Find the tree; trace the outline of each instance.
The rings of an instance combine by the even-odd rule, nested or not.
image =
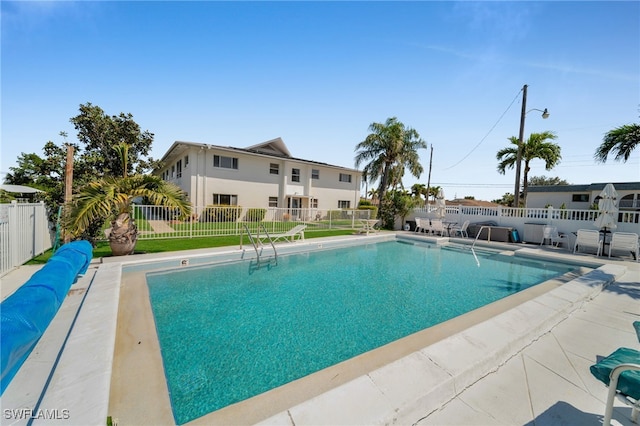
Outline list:
[[[523,177],[524,185],[522,195],[526,206],[527,191],[528,187],[528,174],[530,170],[530,162],[535,159],[542,159],[545,163],[545,169],[550,170],[560,162],[561,158],[561,147],[555,143],[548,140],[554,140],[558,137],[552,132],[546,131],[541,133],[532,133],[526,141],[522,145],[522,159],[524,162],[524,168]],[[497,153],[496,157],[499,162],[497,169],[499,173],[505,174],[506,168],[512,169],[515,165],[517,161],[517,157],[519,141],[517,137],[512,136],[509,139],[512,145],[502,149]]]
[[[569,182],[565,180],[558,177],[532,176],[534,177],[529,178],[529,186],[546,186],[565,185],[569,185]]]
[[[626,162],[629,158],[632,152],[640,143],[640,124],[630,124],[621,126],[612,130],[604,135],[603,142],[597,149],[594,156],[597,162],[606,162],[609,154],[615,154],[614,160]]]
[[[18,160],[18,166],[10,168],[11,172],[5,178],[6,183],[31,185],[44,191],[44,200],[48,208],[50,222],[55,224],[59,206],[64,205],[64,180],[67,150],[67,145],[74,147],[73,168],[73,192],[97,178],[112,176],[123,177],[122,165],[115,147],[124,142],[129,145],[126,173],[144,173],[160,163],[147,156],[151,149],[153,134],[148,131],[141,131],[139,125],[133,121],[132,115],[122,113],[117,116],[107,116],[100,107],[87,103],[79,107],[79,114],[69,120],[78,132],[77,137],[81,144],[67,143],[65,131],[59,133],[65,140],[60,146],[49,140],[43,147],[44,156],[22,153]],[[96,225],[86,230],[85,236],[92,242],[102,230]]]
[[[426,148],[426,144],[419,136],[418,132],[411,128],[405,128],[404,124],[398,121],[395,116],[386,120],[385,124],[373,122],[368,128],[372,133],[356,146],[357,154],[355,158],[356,167],[368,162],[364,167],[364,172],[371,183],[380,180],[378,190],[379,196],[383,197],[390,186],[401,181],[406,168],[417,179],[423,171],[417,151],[421,148]]]
[[[411,191],[412,196],[420,200],[422,200],[421,196],[424,196],[426,201],[427,197],[427,190],[426,185],[417,183],[413,185],[412,184]]]
[[[382,201],[379,217],[380,217],[382,223],[382,227],[386,229],[394,229],[396,217],[400,217],[403,225],[406,217],[421,201],[416,198],[411,196],[408,191],[396,190],[389,191]]]
[[[514,198],[514,194],[510,193],[505,193],[502,197],[501,199],[496,199],[491,201],[491,202],[502,205],[506,206],[510,206],[513,205]]]
[[[146,203],[163,206],[175,210],[177,218],[187,218],[190,214],[190,205],[186,199],[186,194],[174,184],[167,182],[156,176],[138,174],[132,175],[127,174],[128,143],[122,142],[113,148],[118,155],[122,163],[119,168],[124,174],[120,177],[108,176],[90,182],[82,188],[74,197],[72,209],[65,219],[66,230],[77,237],[82,236],[92,225],[98,223],[101,227],[106,221],[110,221],[111,227],[108,238],[114,255],[132,254],[137,241],[138,231],[132,214],[133,210],[133,200],[137,198],[143,198]]]

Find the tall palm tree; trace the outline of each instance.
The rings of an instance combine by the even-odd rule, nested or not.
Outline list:
[[[612,130],[604,135],[603,142],[597,149],[594,156],[597,161],[605,163],[610,152],[615,154],[614,160],[626,162],[629,158],[633,150],[640,145],[640,124],[632,124],[619,127]]]
[[[561,159],[561,147],[555,143],[548,141],[558,139],[554,132],[546,131],[541,133],[532,133],[529,137],[527,141],[523,142],[522,149],[522,159],[524,162],[524,168],[523,177],[524,185],[522,194],[526,206],[527,193],[528,187],[528,174],[530,170],[530,162],[536,158],[545,161],[545,168],[548,172],[559,163]],[[517,158],[519,139],[513,136],[509,138],[512,145],[502,149],[497,153],[496,157],[499,162],[497,169],[499,173],[505,174],[506,168],[512,169],[516,165]]]
[[[417,151],[421,148],[426,148],[426,144],[420,137],[416,130],[409,128],[405,128],[404,124],[398,121],[396,117],[386,119],[385,123],[373,123],[368,127],[372,133],[356,146],[357,154],[355,158],[356,168],[368,161],[363,170],[371,183],[379,179],[378,196],[382,199],[390,186],[399,185],[406,168],[418,179],[423,170]]]
[[[74,197],[72,208],[66,219],[66,231],[76,236],[80,236],[93,223],[111,221],[111,228],[108,238],[114,255],[131,254],[134,250],[138,235],[138,231],[132,216],[133,208],[133,201],[137,198],[142,198],[147,202],[154,205],[159,205],[175,210],[178,217],[187,217],[190,213],[190,205],[186,199],[186,195],[179,187],[156,176],[138,174],[127,176],[128,144],[122,143],[115,148],[122,162],[122,168],[124,172],[122,177],[105,177],[89,183],[80,189]]]

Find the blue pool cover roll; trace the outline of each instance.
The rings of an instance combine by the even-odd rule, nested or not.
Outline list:
[[[42,268],[31,276],[27,282],[1,303],[0,307],[1,325],[1,362],[0,395],[2,394],[25,360],[57,312],[72,284],[76,281],[79,274],[84,274],[88,268],[92,257],[92,245],[87,241],[81,240],[62,245]]]

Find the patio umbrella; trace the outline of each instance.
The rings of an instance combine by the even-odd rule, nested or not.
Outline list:
[[[435,206],[436,204],[436,216],[439,218],[444,218],[446,213],[446,204],[443,190],[441,188],[437,194]]]
[[[594,224],[597,228],[602,229],[604,228],[605,232],[609,229],[615,229],[617,226],[616,216],[618,211],[617,204],[618,193],[616,191],[613,185],[608,183],[600,194],[600,199],[598,203],[599,212],[600,212],[599,216],[595,219]]]

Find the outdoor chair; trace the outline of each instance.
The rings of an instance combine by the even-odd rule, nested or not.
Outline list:
[[[430,232],[434,234],[438,233],[441,237],[445,234],[446,230],[442,220],[438,219],[432,219],[431,221]]]
[[[468,234],[467,229],[471,221],[467,220],[460,227],[456,226],[451,227],[449,232],[454,236],[459,235],[462,237],[468,238]]]
[[[602,242],[599,231],[594,230],[578,229],[573,252],[574,254],[578,251],[584,251],[590,249],[596,251],[596,255],[600,256],[601,250]]]
[[[620,232],[613,232],[611,240],[609,246],[609,258],[614,250],[621,251],[629,252],[633,255],[635,260],[639,262],[639,238],[638,234],[634,233]]]
[[[614,399],[617,395],[619,400],[632,408],[631,418],[634,423],[638,423],[638,417],[640,410],[640,351],[633,349],[621,347],[605,358],[590,367],[591,374],[610,388],[607,396],[603,426],[609,426],[612,418]],[[640,342],[640,322],[636,320],[633,324]]]
[[[294,242],[297,235],[299,240],[304,240],[304,230],[306,227],[306,225],[298,225],[283,233],[274,234],[270,234],[271,239],[274,243],[279,240],[284,240]],[[266,239],[266,237],[261,237],[261,241],[264,242]]]
[[[416,217],[415,220],[416,223],[415,232],[427,232],[428,219]]]
[[[540,245],[542,246],[546,240],[549,240],[551,245],[557,247],[562,243],[567,240],[567,234],[560,234],[555,226],[545,226],[543,229],[543,236]]]

